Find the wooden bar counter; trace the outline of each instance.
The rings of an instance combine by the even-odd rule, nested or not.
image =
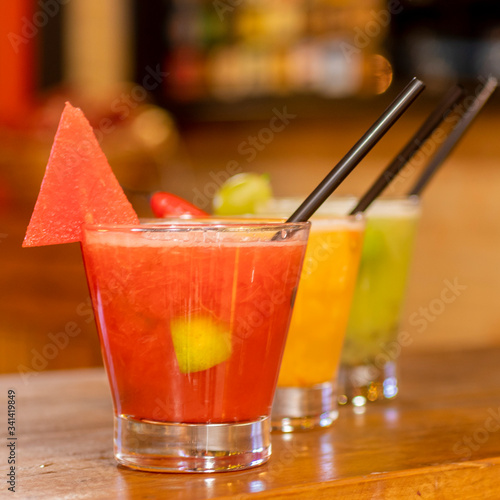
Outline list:
[[[273,455],[268,464],[247,471],[212,474],[163,474],[132,471],[117,466],[112,455],[112,406],[106,379],[102,369],[57,371],[25,375],[5,375],[0,378],[4,419],[3,430],[8,445],[6,406],[8,390],[15,390],[15,451],[16,495],[9,492],[7,456],[10,448],[3,447],[1,498],[46,499],[91,499],[159,498],[195,500],[208,498],[265,499],[299,498],[304,499],[435,499],[499,499],[500,493],[500,348],[464,352],[423,354],[402,351],[399,361],[401,366],[400,395],[390,403],[370,404],[364,413],[354,414],[352,407],[341,407],[339,418],[330,429],[290,434],[273,434]]]

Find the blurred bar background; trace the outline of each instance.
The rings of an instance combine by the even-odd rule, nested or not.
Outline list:
[[[342,193],[361,195],[419,126],[445,91],[459,81],[473,93],[485,76],[500,76],[500,5],[493,1],[457,0],[451,4],[441,0],[117,0],[18,0],[6,3],[0,23],[0,251],[2,257],[0,315],[0,372],[20,371],[31,377],[41,370],[100,365],[101,361],[78,244],[21,250],[22,239],[34,205],[64,101],[82,107],[93,126],[114,171],[141,216],[150,216],[147,194],[159,189],[174,192],[208,209],[215,190],[230,174],[247,171],[268,172],[276,195],[307,195],[356,141],[414,75],[424,81],[428,89],[342,186]],[[500,344],[500,316],[497,306],[500,289],[500,269],[497,263],[500,244],[500,183],[498,127],[500,97],[495,95],[424,194],[423,211],[403,327],[414,339],[408,349],[431,350],[471,349]],[[422,153],[403,174],[388,194],[402,194],[413,183],[426,158]],[[450,282],[457,290],[456,300],[445,304],[440,296]],[[274,116],[283,126],[274,132],[268,127]]]

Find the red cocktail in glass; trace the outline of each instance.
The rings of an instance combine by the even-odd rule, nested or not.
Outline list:
[[[200,220],[145,224],[138,226],[85,226],[82,244],[83,254],[104,357],[115,407],[115,454],[119,462],[128,466],[147,470],[206,471],[239,469],[262,463],[270,456],[269,416],[309,229],[308,223],[289,224],[278,222],[235,221],[218,223]]]

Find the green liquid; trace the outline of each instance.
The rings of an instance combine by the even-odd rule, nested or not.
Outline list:
[[[372,213],[368,212],[361,262],[342,355],[342,365],[350,366],[373,364],[377,355],[383,351],[384,346],[395,339],[397,335],[415,236],[419,211],[417,202],[405,201],[390,201],[376,204]]]

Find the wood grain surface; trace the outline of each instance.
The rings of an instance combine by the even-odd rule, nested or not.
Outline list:
[[[44,372],[30,375],[4,375],[0,377],[0,390],[2,394],[2,413],[6,414],[7,389],[13,389],[16,394],[16,495],[11,495],[4,480],[0,488],[0,498],[47,499],[101,499],[158,498],[198,500],[211,498],[252,499],[402,499],[500,499],[500,349],[489,349],[464,352],[422,354],[403,352],[399,360],[401,371],[400,394],[393,402],[369,405],[364,413],[355,414],[350,406],[341,408],[339,418],[330,429],[290,434],[273,434],[273,455],[268,464],[247,471],[212,474],[164,474],[133,471],[117,466],[112,455],[112,406],[105,375],[101,369]],[[6,475],[7,461],[5,457],[0,465],[2,477]]]

